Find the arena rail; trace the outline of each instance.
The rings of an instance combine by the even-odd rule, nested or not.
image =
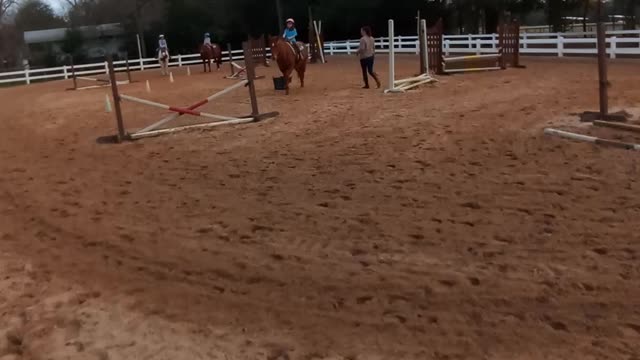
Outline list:
[[[526,33],[522,32],[520,42],[520,55],[537,55],[562,57],[567,56],[595,56],[597,52],[597,40],[594,32],[554,33]],[[472,54],[479,55],[491,53],[495,53],[499,42],[497,34],[483,34],[479,35],[445,35],[443,41],[443,52],[446,57],[452,54]],[[62,66],[53,68],[33,69],[26,68],[24,71],[0,72],[0,84],[28,84],[37,81],[69,79],[71,75],[71,66]],[[623,56],[640,57],[640,30],[607,31],[608,54],[612,58]],[[325,53],[329,55],[355,54],[359,44],[359,40],[346,40],[342,41],[325,42]],[[418,36],[396,36],[394,39],[395,53],[406,53],[417,54],[419,50]],[[93,64],[76,65],[76,76],[108,74],[107,63],[102,62]],[[179,67],[201,63],[199,54],[173,55],[169,67]],[[159,68],[158,59],[151,58],[130,60],[130,71],[140,71]],[[382,37],[376,39],[376,48],[379,53],[389,53],[389,38]],[[116,72],[126,71],[125,61],[114,61]],[[236,50],[231,53],[234,60],[242,60],[242,50]],[[229,62],[229,54],[225,50],[222,61]]]

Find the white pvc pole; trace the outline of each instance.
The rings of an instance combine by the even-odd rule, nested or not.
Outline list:
[[[418,76],[404,79],[398,80],[395,81],[395,85],[397,85],[404,84],[409,82],[420,81],[428,79],[433,79],[427,74],[423,74]]]
[[[389,44],[388,42],[389,50],[389,74],[388,91],[393,91],[395,88],[395,45],[394,36],[395,38],[394,29],[394,20],[390,19],[388,22],[389,30],[388,28]]]
[[[486,67],[482,68],[476,68],[456,69],[449,69],[443,70],[447,73],[469,72],[480,71],[487,71],[500,70],[503,68],[499,67]]]
[[[138,50],[139,54],[140,66],[141,69],[139,70],[143,71],[144,69],[144,62],[142,54],[141,42],[139,34],[136,34]]]
[[[399,89],[404,90],[408,90],[417,86],[429,83],[436,82],[436,80],[430,77],[413,83],[405,83],[405,84],[398,87]]]
[[[140,132],[129,135],[133,139],[139,139],[157,136],[167,134],[173,133],[190,129],[207,128],[225,125],[230,125],[247,123],[252,122],[256,119],[253,118],[246,118],[242,119],[237,119],[225,121],[217,122],[187,126],[180,127],[168,129],[157,130],[148,132]]]
[[[638,151],[640,151],[640,145],[631,143],[625,143],[617,141],[607,140],[585,135],[573,133],[555,129],[547,128],[544,130],[544,134],[556,136],[573,140],[592,143],[613,146],[619,148],[623,148]]]

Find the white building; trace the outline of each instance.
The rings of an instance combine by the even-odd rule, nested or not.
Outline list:
[[[117,58],[125,58],[127,51],[125,37],[125,32],[120,23],[91,26],[85,26],[73,29],[82,34],[82,50],[80,51],[81,57],[88,61],[98,61],[103,60],[105,55],[110,52]],[[47,58],[50,62],[53,56],[58,64],[66,61],[67,55],[63,50],[63,44],[67,34],[70,29],[66,28],[53,29],[34,31],[29,31],[24,33],[24,41],[29,51],[29,57],[33,63],[37,59]]]

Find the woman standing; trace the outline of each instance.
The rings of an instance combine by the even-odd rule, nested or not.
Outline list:
[[[373,70],[375,55],[375,41],[372,35],[372,30],[368,25],[361,28],[361,36],[358,52],[357,52],[360,57],[360,61],[361,65],[364,84],[364,89],[369,89],[369,81],[367,73],[372,76],[376,83],[379,89],[381,85],[378,76]]]

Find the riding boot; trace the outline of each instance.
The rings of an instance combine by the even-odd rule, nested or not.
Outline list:
[[[296,59],[300,59],[302,57],[301,52],[301,50],[299,46],[297,45],[299,44],[293,44],[294,50],[295,48],[296,55]]]
[[[366,76],[363,76],[363,80],[365,85],[364,84],[363,89],[368,89],[370,88],[369,83],[368,76],[364,75]]]

